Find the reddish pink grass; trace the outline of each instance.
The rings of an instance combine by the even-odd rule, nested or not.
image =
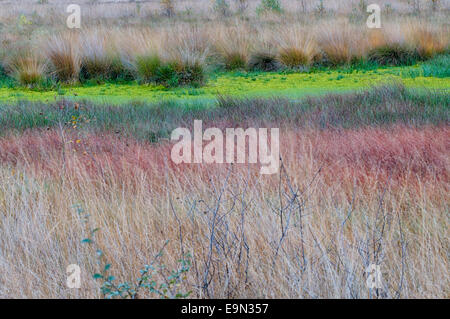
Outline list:
[[[446,127],[433,127],[413,128],[402,126],[397,126],[390,128],[366,128],[354,130],[281,130],[280,135],[280,149],[284,164],[289,169],[302,169],[319,170],[327,182],[333,182],[337,180],[361,183],[372,181],[385,182],[387,179],[400,182],[406,178],[423,180],[431,179],[448,183],[449,176],[450,130]],[[28,132],[20,136],[3,137],[0,141],[0,162],[12,165],[22,165],[41,173],[60,177],[63,173],[75,176],[81,171],[93,179],[103,177],[134,180],[135,175],[143,173],[154,179],[156,186],[164,180],[165,167],[170,174],[182,176],[189,172],[207,178],[217,170],[223,170],[225,164],[193,164],[175,165],[170,158],[171,143],[167,141],[157,144],[142,143],[130,138],[122,138],[109,134],[88,135],[84,136],[74,133],[65,133],[65,148],[60,133],[54,129],[46,132]],[[259,165],[251,165],[251,174],[257,174]],[[235,165],[244,169],[246,165]]]
[[[375,128],[367,128],[359,130],[332,131],[328,130],[319,133],[315,132],[309,137],[313,145],[312,152],[315,159],[330,170],[332,178],[341,178],[348,174],[358,179],[370,178],[374,177],[380,179],[388,178],[395,179],[401,179],[407,176],[416,176],[421,179],[426,178],[435,178],[439,180],[448,181],[448,177],[450,146],[450,131],[447,127],[435,128],[430,127],[419,129],[404,127],[396,127],[391,129]]]

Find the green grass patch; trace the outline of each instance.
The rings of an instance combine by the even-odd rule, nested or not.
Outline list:
[[[64,85],[47,87],[42,89],[32,89],[12,86],[4,81],[0,89],[0,100],[7,102],[19,102],[23,100],[51,102],[62,98],[72,100],[88,100],[99,103],[119,104],[134,101],[154,102],[165,101],[182,101],[188,103],[195,101],[213,101],[218,94],[237,97],[265,97],[278,96],[296,99],[309,95],[322,95],[328,93],[339,93],[368,88],[372,86],[399,80],[407,87],[450,90],[450,77],[442,77],[426,76],[423,72],[424,64],[408,67],[387,67],[375,69],[360,69],[350,68],[334,70],[316,70],[304,73],[286,72],[249,72],[239,71],[213,74],[202,88],[183,87],[169,88],[162,85],[150,84],[139,85],[135,82],[114,83],[116,82],[98,84],[92,83],[73,86]]]
[[[410,89],[398,84],[387,86],[377,87],[355,93],[339,94],[330,94],[320,97],[308,97],[298,100],[292,100],[284,98],[240,98],[228,96],[217,96],[213,104],[198,100],[188,104],[172,101],[153,103],[136,102],[119,105],[109,105],[86,102],[75,103],[68,101],[50,103],[34,102],[25,102],[10,104],[0,104],[0,135],[12,131],[21,132],[28,129],[47,129],[61,124],[70,128],[74,117],[77,121],[77,129],[92,131],[106,131],[153,142],[170,136],[170,132],[177,127],[191,127],[194,119],[202,119],[206,125],[225,125],[220,123],[233,123],[237,125],[256,127],[260,126],[299,127],[355,127],[369,125],[389,125],[395,123],[401,123],[413,125],[438,124],[449,125],[450,93],[434,90],[422,90]]]

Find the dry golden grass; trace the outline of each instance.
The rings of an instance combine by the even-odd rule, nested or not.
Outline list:
[[[44,79],[47,66],[46,61],[38,52],[22,51],[17,55],[11,56],[6,64],[10,72],[17,81],[23,85],[29,86],[33,86],[38,84]]]
[[[256,32],[256,30],[251,30],[248,25],[236,23],[230,27],[225,27],[217,28],[212,36],[214,37],[214,45],[218,55],[222,57],[224,63],[227,69],[241,68],[245,68],[249,60],[250,53],[252,49],[252,32]]]
[[[78,79],[81,66],[81,58],[78,35],[67,33],[52,36],[44,47],[47,56],[52,65],[54,73],[59,80],[65,82],[76,82]]]
[[[183,252],[192,254],[193,265],[179,290],[193,290],[193,298],[300,298],[322,297],[341,298],[375,298],[375,291],[367,289],[365,269],[371,263],[380,263],[383,276],[383,286],[379,298],[449,298],[448,249],[448,128],[412,129],[399,127],[391,129],[363,129],[359,131],[324,132],[310,130],[285,132],[282,150],[284,166],[281,175],[259,176],[257,167],[229,166],[173,166],[167,156],[171,152],[168,145],[148,145],[113,137],[65,135],[61,145],[62,132],[28,133],[20,137],[9,136],[1,139],[3,163],[0,172],[0,265],[0,296],[36,298],[99,297],[99,287],[91,275],[99,271],[95,253],[90,246],[79,242],[87,236],[74,206],[79,205],[89,214],[91,227],[100,227],[96,241],[112,266],[111,271],[121,282],[135,279],[139,269],[157,253],[166,240],[170,240],[162,261],[171,269]],[[65,285],[67,265],[75,263],[82,267],[82,289],[68,289]]]
[[[412,22],[408,27],[408,32],[407,34],[413,47],[417,49],[417,51],[422,58],[426,59],[443,52],[447,49],[449,45],[449,41],[448,26],[443,28],[439,28],[431,24],[419,23],[415,22],[416,23]]]
[[[405,1],[393,4],[388,1],[379,2],[382,8],[382,30],[371,30],[366,27],[366,18],[359,5],[359,0],[341,2],[325,1],[325,14],[318,16],[315,1],[282,1],[284,9],[282,14],[255,15],[254,11],[259,1],[249,1],[248,9],[243,13],[236,13],[229,17],[216,18],[212,11],[212,6],[204,6],[198,1],[186,1],[174,4],[174,14],[167,14],[166,2],[155,1],[142,3],[93,4],[83,3],[82,30],[72,30],[81,34],[82,42],[72,44],[70,51],[67,44],[57,46],[48,34],[62,34],[62,39],[71,37],[65,23],[64,2],[45,5],[25,5],[26,1],[11,6],[9,11],[0,15],[0,20],[6,27],[1,30],[0,57],[2,64],[7,64],[7,52],[14,51],[44,49],[49,59],[63,64],[56,69],[74,68],[72,74],[76,73],[75,55],[71,51],[79,51],[85,61],[94,60],[95,64],[111,65],[111,56],[119,57],[126,68],[136,69],[136,58],[140,56],[157,55],[164,61],[174,60],[181,64],[187,64],[223,62],[228,69],[243,68],[252,56],[257,58],[266,57],[278,59],[287,66],[309,65],[317,56],[325,56],[333,64],[348,63],[354,59],[364,58],[375,49],[388,46],[415,49],[423,59],[448,50],[450,40],[446,16],[448,5],[443,3],[440,10],[433,10],[422,2],[420,15]],[[235,2],[229,6],[235,12]],[[209,59],[214,55],[219,59]]]
[[[279,48],[279,60],[285,65],[289,67],[309,66],[320,53],[318,45],[312,34],[311,35],[305,27],[297,26],[291,26],[287,27],[285,26],[276,31],[279,36],[278,44]]]

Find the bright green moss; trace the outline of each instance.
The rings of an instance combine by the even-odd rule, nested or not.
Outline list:
[[[23,88],[0,88],[0,101],[14,102],[20,100],[43,101],[51,101],[62,98],[73,99],[85,99],[99,102],[118,103],[134,100],[138,101],[185,100],[212,100],[219,94],[223,95],[252,97],[259,96],[264,97],[277,95],[293,98],[297,98],[307,95],[314,95],[332,92],[340,92],[366,88],[391,81],[402,81],[406,87],[420,87],[446,89],[450,89],[450,78],[441,78],[417,76],[411,77],[407,71],[415,70],[417,66],[411,67],[396,67],[384,68],[362,72],[355,70],[346,71],[344,76],[343,71],[322,71],[311,73],[245,73],[241,72],[217,74],[210,79],[205,86],[198,88],[180,88],[168,89],[161,86],[130,84],[105,84],[93,86],[73,86],[51,91],[40,91]]]

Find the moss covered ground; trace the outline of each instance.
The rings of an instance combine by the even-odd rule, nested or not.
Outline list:
[[[332,92],[336,93],[368,88],[375,85],[393,82],[400,82],[407,87],[450,90],[450,77],[443,77],[423,76],[418,72],[420,65],[407,67],[388,67],[370,70],[363,69],[331,70],[323,70],[305,73],[285,72],[274,73],[266,72],[240,72],[218,73],[212,75],[205,86],[198,88],[167,88],[151,84],[141,85],[134,82],[128,83],[110,83],[68,86],[50,89],[34,89],[16,86],[3,85],[0,89],[0,101],[7,102],[15,102],[23,100],[49,102],[63,98],[73,100],[86,100],[109,103],[122,103],[132,101],[156,102],[165,100],[202,101],[214,100],[217,95],[222,95],[238,97],[258,97],[281,96],[294,99],[307,95],[318,95]]]

